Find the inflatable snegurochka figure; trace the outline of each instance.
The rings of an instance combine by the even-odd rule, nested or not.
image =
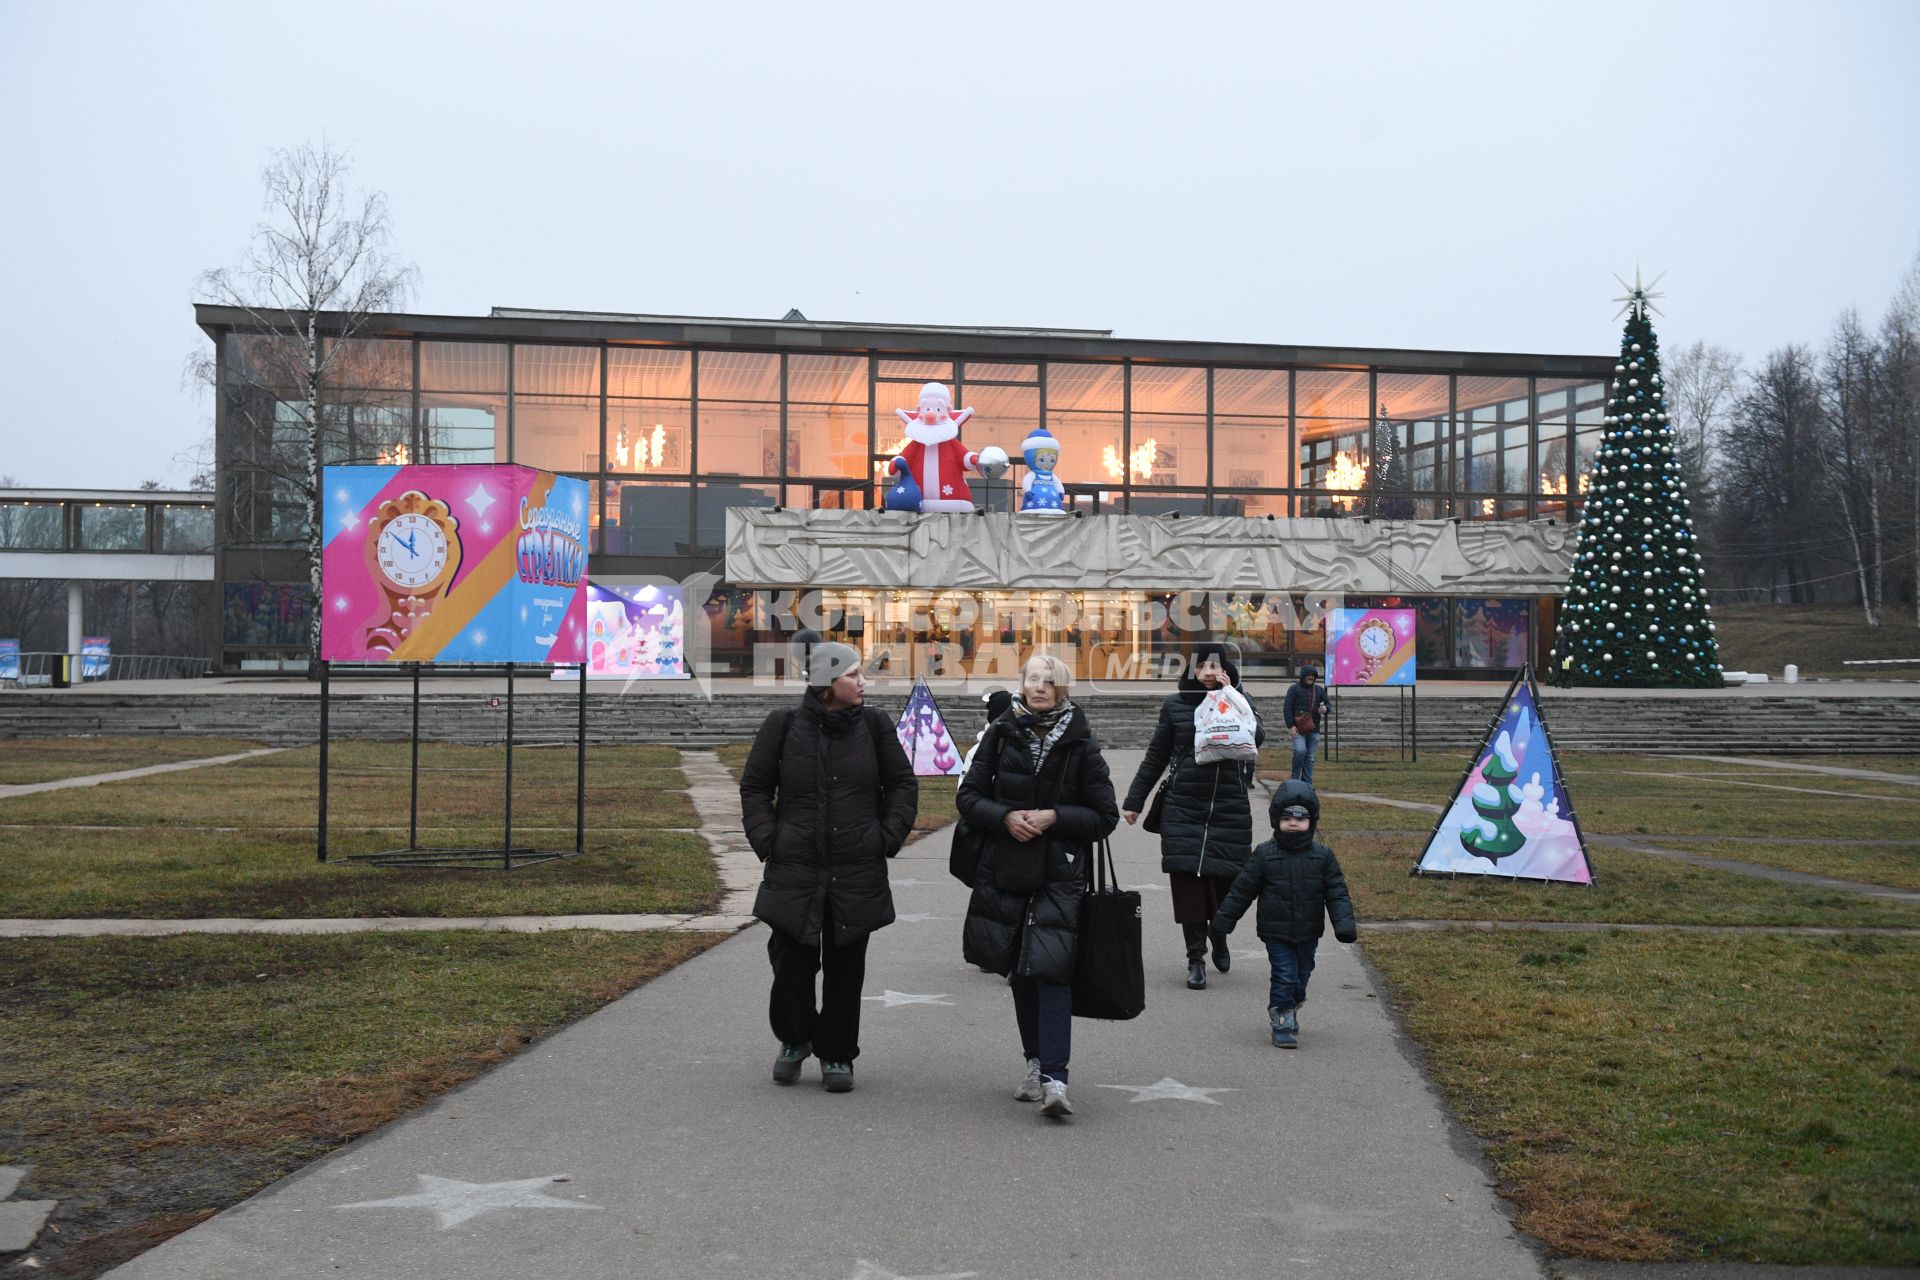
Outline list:
[[[891,471],[901,478],[886,492],[885,505],[888,510],[971,513],[975,506],[965,474],[971,471],[993,476],[996,469],[1003,472],[1006,464],[1004,451],[991,446],[979,452],[968,451],[959,439],[960,429],[973,414],[972,408],[952,412],[950,395],[942,383],[930,382],[921,387],[918,411],[897,410],[906,427],[907,445],[890,462]]]
[[[1059,457],[1059,441],[1043,426],[1039,426],[1021,444],[1027,471],[1022,480],[1021,513],[1055,516],[1065,516],[1065,489],[1055,474]]]

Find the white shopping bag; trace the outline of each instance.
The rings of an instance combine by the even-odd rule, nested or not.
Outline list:
[[[1230,686],[1207,691],[1195,712],[1195,759],[1197,763],[1206,764],[1228,761],[1251,761],[1257,757],[1256,736],[1257,718],[1249,702],[1238,690]]]

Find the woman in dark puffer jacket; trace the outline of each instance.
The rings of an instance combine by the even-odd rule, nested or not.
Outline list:
[[[1207,986],[1205,960],[1210,933],[1208,925],[1249,856],[1252,845],[1252,819],[1246,778],[1239,760],[1202,764],[1194,759],[1195,713],[1209,689],[1240,685],[1240,674],[1223,644],[1207,643],[1195,647],[1191,671],[1181,679],[1179,690],[1165,699],[1153,738],[1121,806],[1127,823],[1136,822],[1161,774],[1172,769],[1160,827],[1163,871],[1169,875],[1174,918],[1183,930],[1188,964],[1187,985],[1196,990]],[[1225,936],[1214,932],[1211,936],[1214,965],[1224,974],[1232,963]],[[1257,730],[1256,741],[1264,741],[1264,730]]]
[[[756,736],[740,782],[744,835],[766,867],[753,914],[771,927],[768,949],[774,973],[769,1018],[781,1045],[772,1070],[775,1083],[794,1084],[808,1055],[818,1053],[825,1089],[842,1093],[852,1089],[866,949],[871,933],[895,920],[886,862],[905,844],[917,812],[917,780],[885,712],[866,706],[859,653],[843,643],[817,642],[803,656],[809,689],[796,708],[772,711]],[[824,982],[816,1009],[814,980],[824,967]]]
[[[1025,667],[1020,698],[989,729],[960,788],[957,801],[961,818],[985,837],[963,931],[963,955],[968,962],[1010,978],[1027,1073],[1013,1096],[1020,1101],[1043,1101],[1042,1114],[1055,1119],[1072,1114],[1066,1094],[1071,1033],[1071,994],[1081,901],[1086,890],[1093,849],[1120,820],[1109,770],[1083,712],[1066,697],[1072,676],[1064,663],[1048,654],[1034,654]]]

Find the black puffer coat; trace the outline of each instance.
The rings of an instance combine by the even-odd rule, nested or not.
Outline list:
[[[1314,789],[1300,780],[1289,780],[1276,791],[1269,810],[1277,836],[1259,845],[1237,879],[1211,925],[1215,932],[1228,933],[1250,905],[1257,900],[1256,932],[1263,941],[1303,942],[1323,936],[1326,918],[1331,917],[1337,940],[1351,943],[1357,936],[1355,916],[1342,870],[1331,848],[1314,840],[1320,806]],[[1290,851],[1280,845],[1277,832],[1279,810],[1289,804],[1305,805],[1311,814],[1307,848]]]
[[[976,883],[963,927],[963,956],[969,963],[997,972],[1064,984],[1072,981],[1081,901],[1087,886],[1092,850],[1120,821],[1109,769],[1081,709],[1072,707],[1067,728],[1049,750],[1036,775],[1028,733],[1012,723],[1011,715],[993,723],[960,787],[957,804],[962,818],[985,837]],[[1056,823],[1039,838],[1022,844],[1006,832],[1005,819],[1013,810],[1054,808]]]
[[[766,864],[753,915],[808,946],[820,943],[824,911],[830,901],[836,945],[842,945],[895,920],[886,863],[908,839],[917,810],[917,780],[886,714],[870,706],[826,711],[811,693],[796,708],[772,711],[757,734],[740,782],[744,832],[755,853]]]
[[[1163,871],[1223,877],[1236,875],[1249,857],[1253,830],[1247,783],[1239,761],[1199,764],[1194,759],[1194,714],[1205,696],[1205,687],[1190,674],[1181,678],[1179,691],[1167,697],[1160,710],[1159,721],[1144,758],[1122,804],[1123,811],[1146,811],[1156,784],[1169,766],[1173,771],[1160,831]],[[1234,688],[1241,685],[1237,668],[1226,664]]]

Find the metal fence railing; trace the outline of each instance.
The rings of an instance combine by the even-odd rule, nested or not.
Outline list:
[[[210,658],[169,655],[116,654],[99,656],[44,652],[26,652],[18,655],[18,668],[15,672],[10,664],[0,667],[0,686],[31,687],[57,687],[63,685],[107,681],[193,679],[208,675],[212,665]]]

